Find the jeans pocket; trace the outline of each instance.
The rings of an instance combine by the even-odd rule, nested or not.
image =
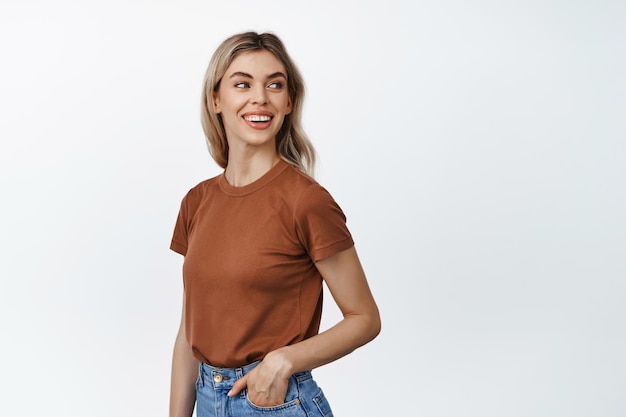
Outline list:
[[[321,388],[319,388],[317,393],[312,399],[316,405],[319,411],[323,417],[333,417],[332,411],[330,405],[325,396]]]
[[[247,405],[256,411],[263,412],[271,412],[276,413],[272,415],[280,416],[283,415],[278,412],[284,411],[287,415],[292,416],[301,415],[299,414],[292,414],[297,410],[302,411],[302,415],[306,417],[306,414],[300,405],[300,399],[296,398],[279,405],[266,407],[256,405],[249,399],[247,392],[245,396]]]

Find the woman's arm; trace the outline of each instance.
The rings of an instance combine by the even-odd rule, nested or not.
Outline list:
[[[190,417],[193,411],[195,402],[195,383],[198,373],[198,362],[193,355],[185,335],[185,312],[186,304],[185,297],[183,294],[183,308],[181,321],[175,342],[173,352],[170,397],[170,417]]]
[[[379,334],[381,327],[379,312],[369,287],[355,248],[353,247],[335,255],[317,262],[316,264],[344,318],[331,328],[315,336],[293,345],[278,349],[269,353],[255,369],[235,383],[229,395],[235,395],[248,385],[249,397],[256,405],[269,406],[280,404],[284,401],[288,379],[293,373],[312,369],[326,364],[344,356],[375,338]]]
[[[381,327],[379,312],[369,287],[355,248],[353,247],[328,258],[315,263],[323,277],[334,299],[343,315],[343,320],[324,332],[295,345],[283,348],[284,352],[277,352],[285,355],[285,359],[290,365],[287,370],[289,374],[318,367],[340,358],[372,340],[379,334]]]

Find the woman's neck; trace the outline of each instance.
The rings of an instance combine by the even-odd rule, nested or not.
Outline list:
[[[252,183],[260,178],[279,162],[280,157],[276,151],[272,149],[270,152],[264,152],[260,150],[251,153],[229,152],[228,164],[225,170],[225,178],[230,185],[237,187],[242,187]]]

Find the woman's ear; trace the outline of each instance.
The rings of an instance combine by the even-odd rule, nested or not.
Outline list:
[[[220,104],[219,95],[216,93],[214,93],[212,98],[213,100],[213,107],[214,111],[216,114],[220,114],[221,112],[221,108]]]
[[[288,115],[292,112],[293,108],[292,104],[292,100],[291,96],[289,96],[288,101],[286,112],[285,114]]]

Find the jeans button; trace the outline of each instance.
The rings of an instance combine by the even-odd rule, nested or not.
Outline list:
[[[216,373],[213,377],[214,382],[218,383],[222,382],[223,378],[224,377],[220,374]]]

